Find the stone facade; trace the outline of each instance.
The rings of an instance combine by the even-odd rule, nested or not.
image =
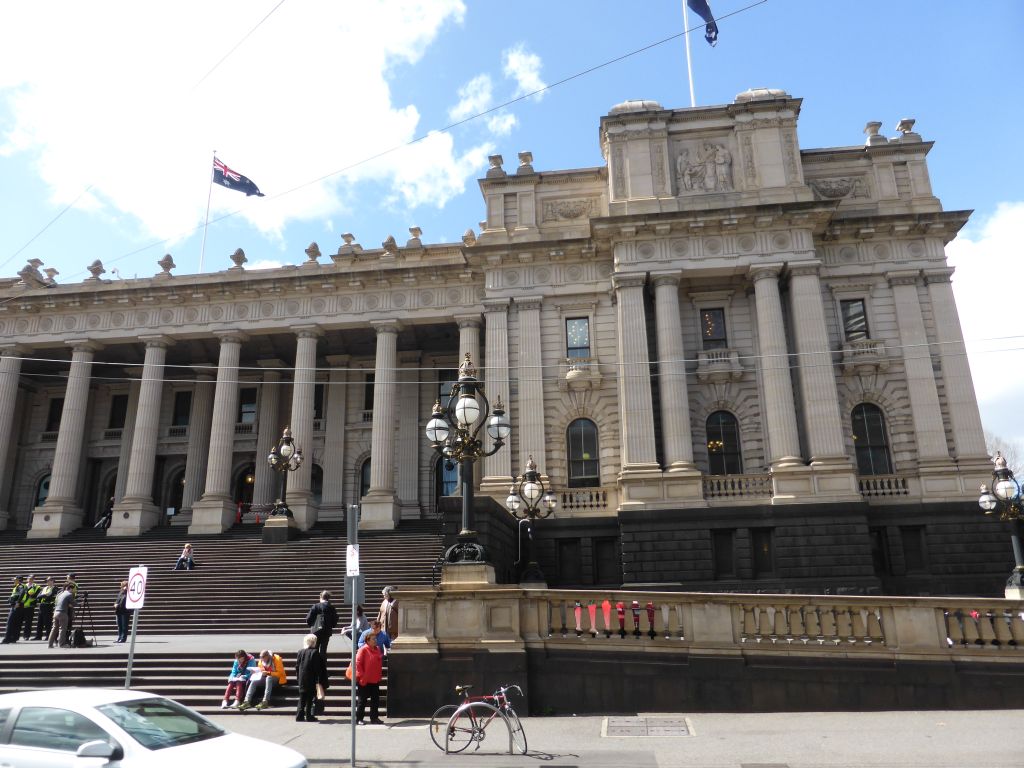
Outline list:
[[[907,536],[899,510],[907,510],[927,561],[933,516],[954,525],[964,550],[999,526],[975,520],[965,511],[991,473],[944,253],[969,213],[943,211],[929,184],[926,143],[906,120],[889,140],[870,122],[866,145],[802,150],[796,135],[801,101],[777,90],[753,90],[724,106],[670,110],[650,101],[621,103],[599,121],[604,167],[537,172],[527,151],[511,173],[496,154],[481,184],[486,219],[457,244],[423,245],[416,227],[403,247],[391,237],[379,248],[362,248],[349,233],[329,259],[312,243],[302,265],[248,272],[241,248],[231,258],[234,266],[216,274],[174,275],[167,256],[152,279],[107,280],[98,261],[81,284],[58,284],[33,262],[0,285],[0,433],[5,434],[0,526],[29,529],[29,536],[60,536],[97,518],[111,495],[116,501],[110,535],[136,535],[157,524],[188,524],[193,533],[223,532],[243,512],[267,509],[279,491],[264,458],[287,423],[308,460],[289,480],[288,499],[301,528],[341,518],[346,505],[362,499],[364,528],[385,528],[434,514],[446,479],[421,431],[432,404],[466,352],[477,362],[490,396],[508,402],[514,431],[508,447],[481,462],[479,493],[503,500],[510,480],[532,456],[561,500],[543,549],[556,581],[596,583],[600,569],[627,582],[734,582],[759,569],[784,587],[828,574],[830,557],[809,558],[803,575],[779,579],[778,573],[828,537],[852,590],[879,587],[878,547]],[[563,568],[554,539],[592,528],[601,535],[580,538],[590,577]],[[680,567],[636,565],[641,542],[648,540]],[[902,546],[882,556],[899,567]]]

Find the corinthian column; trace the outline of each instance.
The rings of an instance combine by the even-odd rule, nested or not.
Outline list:
[[[659,469],[656,459],[653,410],[644,301],[645,275],[630,275],[613,278],[617,302],[619,370],[619,398],[622,453],[622,476]]]
[[[80,473],[88,404],[92,360],[99,346],[86,340],[68,341],[73,351],[53,461],[49,495],[44,505],[33,510],[32,526],[28,533],[30,538],[47,538],[58,537],[81,526],[84,511],[78,506],[77,484]]]
[[[376,360],[374,386],[374,407],[371,438],[371,466],[369,491],[362,501],[360,528],[371,529],[393,529],[398,524],[399,510],[395,494],[394,449],[397,388],[397,337],[400,326],[396,321],[380,321],[372,323],[376,330]]]
[[[313,431],[317,341],[322,332],[315,326],[296,328],[297,342],[290,425],[296,446],[302,449],[305,459],[299,468],[289,474],[286,500],[300,529],[307,530],[316,522],[318,508],[311,491],[311,474],[313,463]]]
[[[238,404],[238,371],[241,345],[245,337],[240,332],[226,332],[219,334],[220,346],[207,467],[205,491],[201,499],[193,505],[193,519],[189,529],[190,534],[220,533],[230,528],[234,521],[236,510],[232,498],[230,485]]]
[[[214,400],[214,379],[206,367],[196,367],[196,381],[193,391],[189,419],[188,441],[181,515],[175,517],[175,524],[185,525],[191,523],[193,506],[200,499],[204,487]]]
[[[486,362],[486,394],[493,404],[500,399],[509,413],[510,406],[508,328],[509,299],[484,300]],[[502,494],[507,494],[511,473],[511,447],[507,442],[504,448],[483,459],[483,475],[480,488],[485,492],[495,494],[503,500]],[[493,442],[484,429],[484,443],[487,450],[492,450]]]
[[[519,317],[519,358],[518,362],[519,388],[517,407],[519,445],[518,468],[523,472],[531,454],[540,468],[546,468],[545,405],[544,398],[543,365],[541,350],[541,313],[542,299],[538,297],[524,297],[515,301]]]
[[[272,469],[266,459],[269,454],[280,438],[285,425],[279,422],[279,412],[281,388],[281,372],[277,368],[284,365],[276,360],[259,361],[259,365],[269,367],[264,372],[259,397],[259,409],[253,501],[253,507],[271,505],[277,497],[280,481],[280,473]]]
[[[327,356],[327,364],[331,366],[328,389],[326,395],[326,421],[323,470],[324,475],[323,496],[318,516],[321,521],[332,520],[342,520],[344,516],[346,419],[350,358],[346,355]]]
[[[5,501],[9,496],[9,483],[6,479],[12,477],[7,467],[10,456],[10,446],[13,441],[7,438],[13,434],[12,430],[17,400],[21,361],[18,348],[10,344],[0,349],[0,435],[5,436],[0,442],[0,473],[3,473],[3,479],[0,483],[0,530],[5,530],[9,523],[9,512]]]
[[[114,507],[112,522],[106,533],[110,536],[138,535],[156,525],[159,519],[159,511],[153,502],[152,494],[166,352],[171,341],[166,336],[140,338],[147,344],[134,428],[125,495]]]

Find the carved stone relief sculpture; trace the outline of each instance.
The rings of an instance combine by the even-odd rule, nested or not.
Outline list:
[[[870,198],[863,177],[840,177],[838,178],[815,179],[807,181],[818,199],[836,200],[848,197],[855,198]]]
[[[677,187],[680,194],[687,192],[725,192],[733,190],[732,163],[732,155],[725,145],[706,141],[699,147],[681,149],[676,159],[676,175]]]

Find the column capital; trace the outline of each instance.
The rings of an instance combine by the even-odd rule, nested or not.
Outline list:
[[[198,363],[190,366],[195,375],[196,379],[200,381],[210,381],[215,380],[217,365],[205,363]]]
[[[154,347],[166,348],[173,345],[175,341],[174,339],[168,336],[160,334],[154,335],[142,335],[138,337],[139,341],[143,342],[147,348]]]
[[[306,325],[301,325],[293,326],[293,330],[298,338],[318,338],[323,335],[323,330],[319,325],[313,324]]]
[[[923,274],[926,284],[947,283],[951,282],[951,278],[955,270],[953,267],[946,267],[942,268],[936,268],[923,270]]]
[[[459,328],[480,328],[482,325],[482,321],[479,313],[473,313],[469,314],[464,314],[454,315],[453,318],[457,323]]]
[[[678,286],[681,279],[681,273],[677,271],[676,272],[651,274],[652,283],[655,288],[666,285],[673,286]]]
[[[515,305],[519,311],[527,310],[540,309],[543,302],[543,296],[523,296],[515,298]]]
[[[820,260],[812,260],[793,263],[792,262],[787,265],[790,277],[813,276],[819,276],[822,263]]]
[[[65,344],[73,349],[73,351],[77,351],[81,350],[95,353],[103,348],[103,345],[90,339],[70,339],[65,341]]]
[[[748,276],[756,283],[763,279],[769,278],[777,280],[781,272],[783,265],[779,263],[764,264],[752,265],[748,271]]]
[[[239,345],[248,339],[248,335],[241,331],[236,329],[224,330],[214,332],[214,336],[219,339],[222,344],[229,343],[237,343]]]
[[[904,270],[902,271],[895,271],[886,273],[886,278],[892,286],[903,285],[916,285],[920,276],[920,270]]]
[[[638,274],[624,274],[614,275],[612,278],[613,287],[617,290],[624,288],[643,287],[646,282],[646,274],[642,273]]]
[[[490,298],[484,299],[481,303],[483,304],[485,313],[496,312],[507,312],[511,303],[511,299],[507,297],[503,298]]]
[[[370,324],[375,330],[377,335],[386,334],[397,334],[402,328],[401,322],[397,320],[380,320],[376,321],[371,321]]]
[[[24,346],[12,343],[0,343],[0,357],[6,357],[23,356],[27,351]]]

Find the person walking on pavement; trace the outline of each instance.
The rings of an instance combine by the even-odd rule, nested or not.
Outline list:
[[[68,635],[75,596],[72,587],[73,582],[67,582],[55,600],[53,618],[53,623],[48,640],[48,647],[53,648],[56,641],[62,647],[70,647],[68,640]]]
[[[307,614],[306,623],[312,634],[317,637],[316,649],[326,664],[327,647],[331,636],[338,621],[337,611],[330,602],[331,594],[328,590],[324,590],[320,595],[320,601],[312,606]]]
[[[399,626],[398,601],[392,595],[394,588],[390,586],[385,586],[382,591],[383,599],[378,614],[377,619],[381,624],[392,641],[398,638]]]
[[[358,651],[353,672],[357,686],[357,708],[355,717],[357,724],[362,725],[368,698],[370,705],[370,724],[382,724],[379,714],[380,683],[383,675],[383,655],[377,644],[377,637],[372,632],[366,636],[365,645]]]
[[[117,621],[118,636],[114,643],[126,643],[131,611],[126,605],[127,599],[128,581],[123,579],[120,583],[120,590],[114,604],[116,623]]]
[[[42,587],[35,582],[34,574],[30,574],[27,579],[25,586],[25,591],[22,602],[23,607],[22,626],[22,633],[23,639],[27,641],[31,639],[36,607]]]
[[[56,589],[53,577],[49,577],[45,580],[45,584],[41,589],[38,596],[39,604],[39,609],[34,640],[41,640],[48,638],[52,625],[54,605],[59,590]]]
[[[6,623],[5,632],[2,642],[4,644],[16,643],[20,634],[22,619],[24,612],[23,600],[25,591],[24,577],[19,575],[15,577],[9,599],[9,611]]]
[[[317,722],[317,718],[314,713],[314,703],[316,696],[318,683],[322,684],[324,662],[317,649],[318,639],[315,634],[307,634],[303,640],[303,648],[299,650],[296,656],[296,670],[295,675],[299,692],[299,699],[295,718],[297,722]]]

